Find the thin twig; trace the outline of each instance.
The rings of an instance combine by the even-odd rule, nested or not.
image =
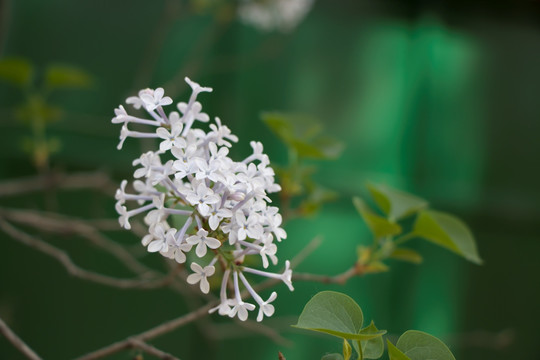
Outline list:
[[[356,276],[361,276],[365,274],[365,267],[355,265],[349,269],[342,273],[334,276],[322,275],[306,273],[293,273],[292,279],[298,281],[306,281],[317,282],[327,284],[339,284],[344,285],[351,277]]]
[[[157,357],[164,360],[179,360],[179,359],[171,354],[167,353],[148,344],[140,340],[136,339],[130,339],[129,341],[131,345],[132,346],[140,349],[145,352],[149,354]]]
[[[122,246],[107,238],[94,227],[81,220],[76,219],[61,215],[28,210],[24,210],[0,208],[0,215],[11,221],[31,226],[42,230],[56,233],[67,234],[76,233],[112,254],[129,269],[135,273],[142,276],[151,274],[152,270],[142,264]]]
[[[114,193],[116,187],[105,173],[101,172],[83,173],[67,175],[63,174],[53,173],[46,175],[13,180],[0,183],[0,197],[12,196],[55,188],[70,190],[83,189],[93,189],[104,192],[108,194]]]
[[[26,245],[36,249],[58,260],[66,269],[68,273],[76,277],[117,288],[124,289],[138,288],[139,289],[151,289],[165,286],[171,282],[170,274],[160,279],[151,280],[133,279],[120,279],[92,272],[81,268],[73,262],[67,253],[49,244],[14,227],[4,220],[0,218],[0,228],[12,237]]]
[[[146,341],[174,330],[195,320],[203,316],[207,315],[209,310],[218,304],[218,302],[213,302],[196,310],[172,320],[166,322],[153,328],[134,336],[132,336],[126,339],[112,344],[77,358],[76,360],[92,360],[101,358],[125,349],[130,347],[130,345],[133,340]]]
[[[302,262],[310,255],[320,246],[322,242],[322,238],[319,236],[317,236],[311,240],[291,261],[291,267],[294,268],[300,264]]]
[[[4,321],[0,317],[0,333],[5,336],[8,341],[27,358],[33,360],[41,360],[41,357],[34,352],[30,347],[11,330]]]
[[[265,336],[271,340],[275,343],[279,345],[285,346],[289,346],[293,343],[282,336],[277,331],[270,327],[261,323],[255,322],[251,320],[242,321],[236,318],[234,320],[237,325],[244,328],[249,331],[250,335],[256,333]]]

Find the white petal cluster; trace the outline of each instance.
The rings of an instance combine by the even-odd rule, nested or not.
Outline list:
[[[141,90],[137,96],[125,100],[135,108],[145,110],[152,119],[130,116],[121,104],[116,110],[112,123],[122,124],[119,150],[127,138],[156,138],[159,142],[159,150],[146,152],[133,161],[134,171],[133,193],[126,192],[127,181],[123,180],[116,194],[116,208],[121,226],[130,230],[130,218],[143,213],[149,232],[141,241],[150,253],[156,252],[181,264],[188,262],[193,273],[186,278],[189,284],[199,284],[202,293],[209,293],[211,286],[210,276],[221,276],[220,305],[210,311],[245,320],[256,305],[242,301],[240,282],[259,307],[258,321],[273,314],[275,308],[270,304],[278,295],[274,292],[266,302],[253,289],[243,272],[281,280],[292,290],[290,263],[286,261],[285,273],[277,274],[243,266],[245,258],[249,256],[260,257],[263,267],[278,263],[276,242],[286,238],[286,232],[281,228],[282,218],[277,207],[269,206],[270,200],[266,194],[280,191],[280,186],[274,182],[274,172],[260,142],[251,142],[253,153],[239,163],[229,157],[229,149],[238,139],[217,117],[207,131],[193,127],[196,121],[205,123],[211,121],[196,98],[200,93],[213,91],[185,78],[193,91],[188,102],[176,104],[177,111],[165,112],[164,106],[172,104],[172,99],[164,95],[163,88]],[[151,127],[151,131],[143,132],[132,130],[128,126]],[[231,276],[233,281],[231,298],[227,286]],[[126,202],[136,204],[128,209]]]
[[[245,23],[255,27],[263,31],[271,31],[278,30],[282,32],[290,32],[298,25],[307,14],[313,5],[313,0],[242,0],[239,5],[238,12],[239,18]]]

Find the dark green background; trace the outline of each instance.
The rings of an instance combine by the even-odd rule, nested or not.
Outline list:
[[[394,336],[412,327],[444,338],[459,359],[539,359],[540,284],[538,254],[540,250],[540,140],[540,5],[535,1],[490,2],[490,6],[451,1],[319,0],[300,26],[290,34],[264,33],[235,21],[221,22],[228,14],[192,13],[174,1],[2,0],[0,55],[24,57],[41,69],[52,63],[75,65],[94,75],[95,85],[89,90],[57,92],[50,101],[66,111],[62,121],[52,126],[49,133],[61,139],[62,150],[51,159],[55,170],[106,170],[117,180],[131,177],[131,161],[140,152],[140,144],[130,138],[123,152],[115,151],[120,128],[109,123],[115,107],[140,88],[164,86],[178,101],[187,98],[187,87],[182,80],[185,75],[215,91],[200,98],[207,113],[221,118],[241,140],[231,153],[237,160],[249,152],[249,140],[263,140],[267,154],[278,163],[285,161],[285,149],[258,118],[261,111],[278,110],[312,114],[325,123],[328,132],[347,144],[339,161],[319,163],[318,181],[341,194],[338,201],[325,207],[316,218],[292,221],[286,226],[289,236],[279,247],[279,259],[291,258],[316,235],[323,235],[324,244],[297,270],[335,275],[355,260],[356,245],[369,242],[369,234],[350,202],[351,197],[363,193],[366,180],[386,183],[429,199],[433,207],[460,215],[473,228],[485,265],[478,267],[428,244],[414,243],[426,258],[421,266],[392,263],[392,272],[350,280],[345,287],[296,282],[293,294],[280,285],[275,317],[267,322],[283,332],[293,346],[278,345],[244,331],[244,336],[216,341],[201,326],[188,326],[151,342],[183,359],[276,359],[279,349],[290,359],[317,359],[326,352],[340,351],[340,342],[289,329],[304,305],[317,291],[332,289],[350,294],[376,323]],[[57,262],[0,234],[0,316],[45,359],[68,359],[134,334],[189,311],[185,301],[169,291],[122,291],[71,278]],[[28,131],[13,118],[13,108],[22,101],[22,93],[6,84],[0,84],[0,174],[4,180],[36,174],[28,158],[21,150],[20,139]],[[0,199],[1,206],[50,210],[90,218],[114,217],[113,199],[85,192],[61,192]],[[131,276],[112,259],[77,237],[43,237],[68,251],[81,266],[117,276]],[[0,359],[22,358],[4,339],[0,339]],[[139,241],[117,231],[114,238],[123,243]],[[226,336],[229,320],[218,319]],[[113,358],[128,359],[135,353],[123,352]]]

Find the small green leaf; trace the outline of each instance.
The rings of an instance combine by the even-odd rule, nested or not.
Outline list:
[[[351,346],[348,341],[349,340],[343,339],[343,356],[344,360],[349,360],[352,354],[352,350]]]
[[[325,159],[334,159],[339,156],[343,149],[343,144],[339,141],[325,135],[321,135],[323,127],[321,123],[315,119],[311,117],[299,114],[291,114],[275,112],[270,112],[261,114],[263,122],[286,144],[295,151],[300,158]]]
[[[57,121],[62,117],[62,111],[60,108],[48,105],[40,95],[29,96],[26,102],[15,109],[15,116],[18,120],[31,126],[43,125]]]
[[[399,339],[396,345],[400,350],[412,360],[455,360],[455,358],[447,346],[439,339],[429,334],[420,331],[410,330],[404,333]]]
[[[361,330],[360,333],[365,334],[375,334],[379,336],[368,340],[361,341],[362,354],[365,359],[377,359],[381,357],[384,351],[384,343],[382,337],[386,332],[385,330],[378,330],[373,321],[370,324],[370,325]]]
[[[391,343],[388,339],[387,344],[389,359],[392,360],[412,360]]]
[[[78,68],[66,65],[51,65],[47,67],[45,74],[45,84],[49,89],[72,88],[87,88],[91,86],[93,82],[92,77],[84,71]]]
[[[330,291],[323,291],[315,295],[305,306],[295,326],[303,329],[321,332],[346,339],[361,340],[370,335],[364,335],[358,334],[362,327],[363,319],[363,314],[361,309],[357,303],[350,297],[341,293]]]
[[[343,356],[341,354],[337,353],[333,353],[331,354],[327,354],[322,357],[321,360],[344,360]]]
[[[15,86],[22,87],[29,85],[32,79],[33,73],[33,66],[26,59],[11,57],[13,58],[6,58],[0,59],[0,79],[10,83]]]
[[[398,248],[394,249],[390,256],[392,258],[403,261],[410,262],[415,264],[419,264],[422,263],[423,259],[421,255],[417,252],[414,250],[406,248]]]
[[[377,261],[373,261],[368,264],[365,270],[365,273],[378,273],[385,272],[389,271],[389,267],[385,264],[383,262]]]
[[[399,234],[402,230],[399,225],[391,221],[372,212],[367,205],[362,199],[358,197],[354,197],[353,202],[357,210],[364,220],[376,238],[380,238],[386,236],[391,236]]]
[[[476,244],[473,236],[466,224],[459,219],[452,215],[436,211],[427,210],[421,212],[416,220],[413,230],[417,235],[426,239],[438,245],[446,248],[462,256],[468,260],[476,264],[483,263],[478,254]]]
[[[392,219],[398,220],[414,213],[428,206],[427,201],[413,195],[397,190],[396,190],[384,185],[369,184],[368,188],[372,196],[380,209]]]

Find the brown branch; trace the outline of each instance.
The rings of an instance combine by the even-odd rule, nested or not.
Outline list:
[[[83,221],[61,215],[27,210],[10,209],[0,208],[0,215],[11,221],[31,226],[46,231],[63,234],[68,234],[75,233],[87,239],[94,244],[102,248],[110,253],[114,256],[128,268],[138,275],[145,276],[150,275],[153,271],[141,263],[128,251],[122,246],[107,238],[94,227]],[[120,228],[117,221],[116,226]]]
[[[145,352],[149,354],[157,357],[164,360],[179,360],[178,358],[172,355],[154,347],[144,342],[137,339],[130,339],[129,341],[131,346],[137,348],[138,348]]]
[[[27,358],[33,360],[41,360],[41,357],[34,352],[30,347],[11,330],[4,321],[0,317],[0,333],[5,336],[8,341]]]
[[[293,273],[292,278],[294,280],[301,281],[305,281],[318,282],[326,284],[339,284],[344,285],[351,277],[356,276],[361,276],[365,274],[365,268],[360,266],[354,266],[340,274],[332,276],[306,273]]]
[[[171,274],[160,279],[151,280],[133,279],[120,279],[92,272],[81,268],[73,262],[67,253],[49,244],[14,227],[4,220],[0,218],[0,228],[12,237],[26,245],[35,249],[56,259],[66,268],[67,272],[73,276],[105,285],[122,289],[138,288],[139,289],[151,289],[165,286],[171,282]]]
[[[196,310],[172,320],[166,322],[153,328],[136,335],[130,337],[126,339],[112,344],[77,358],[76,360],[92,360],[101,358],[125,349],[130,347],[133,339],[143,342],[174,330],[199,318],[208,314],[209,309],[210,309],[218,304],[218,302],[213,302]]]
[[[48,189],[55,188],[70,190],[85,189],[83,188],[99,190],[108,194],[114,193],[116,187],[105,173],[99,172],[93,173],[82,173],[69,175],[56,173],[7,181],[0,183],[0,197],[5,197],[40,191]]]

